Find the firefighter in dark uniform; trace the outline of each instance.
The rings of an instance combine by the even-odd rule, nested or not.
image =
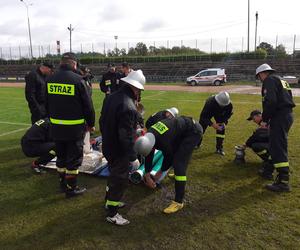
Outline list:
[[[199,122],[203,128],[203,132],[204,134],[208,126],[213,127],[216,131],[216,153],[221,155],[225,155],[223,148],[223,142],[225,138],[225,127],[228,123],[228,121],[232,115],[233,106],[232,105],[229,94],[226,92],[221,92],[216,95],[208,98],[201,112]],[[214,117],[215,122],[210,121]],[[199,147],[202,142],[197,146]]]
[[[182,116],[171,119],[165,119],[158,122],[150,127],[145,135],[138,138],[135,144],[135,150],[140,154],[146,157],[145,160],[145,177],[144,177],[146,185],[152,188],[156,186],[155,181],[159,180],[163,172],[167,170],[172,166],[175,174],[175,198],[168,207],[164,209],[164,213],[174,213],[183,208],[183,201],[185,190],[186,181],[187,181],[186,173],[189,161],[192,155],[194,149],[201,139],[203,130],[200,124],[189,117]],[[154,177],[155,182],[150,175],[155,149],[162,151],[164,157],[161,169]]]
[[[84,81],[85,79],[85,82],[89,90],[91,97],[92,95],[92,80],[94,77],[94,76],[91,72],[91,70],[87,67],[83,65],[80,65],[79,70],[80,76],[81,74]]]
[[[61,188],[65,189],[66,197],[72,197],[83,193],[86,189],[77,187],[78,168],[81,164],[83,159],[83,138],[86,131],[90,131],[94,129],[95,115],[92,101],[87,88],[81,76],[75,73],[77,67],[76,56],[72,53],[65,53],[62,57],[60,67],[58,71],[47,79],[47,108],[50,116],[51,130],[54,141],[56,146],[57,160],[56,164],[60,179]]]
[[[40,166],[46,165],[50,161],[56,156],[55,148],[55,144],[50,134],[50,123],[48,118],[46,118],[38,121],[33,124],[21,139],[21,144],[22,150],[27,157],[40,157],[32,163],[32,169],[37,173],[44,173]]]
[[[121,65],[121,72],[119,74],[119,79],[120,79],[118,83],[118,88],[122,87],[123,84],[125,84],[121,78],[123,78],[127,76],[133,69],[132,69],[130,64],[127,62],[123,62]],[[140,102],[140,96],[137,101]]]
[[[262,91],[261,91],[263,99],[262,103],[263,109],[261,126],[265,127],[269,126],[270,134],[270,138],[269,147],[270,153],[274,167],[277,170],[278,174],[274,183],[266,186],[266,189],[277,192],[290,191],[289,180],[289,171],[288,148],[288,134],[293,122],[293,117],[292,110],[295,106],[292,95],[291,89],[288,83],[277,76],[273,74],[275,70],[271,68],[268,64],[263,64],[256,69],[256,76],[262,83]]]
[[[274,169],[270,156],[269,149],[269,129],[267,128],[260,127],[260,125],[262,121],[262,115],[261,111],[257,110],[253,110],[247,119],[248,121],[252,121],[258,125],[259,126],[247,140],[245,144],[245,147],[249,147],[250,148],[263,160],[263,164],[262,167],[259,171],[259,173],[263,178],[268,179],[273,179],[273,176],[272,176]]]
[[[137,156],[133,148],[138,122],[140,115],[137,110],[135,103],[136,100],[144,88],[145,78],[141,70],[136,71],[131,71],[128,76],[122,79],[126,84],[118,91],[110,95],[106,96],[103,103],[99,125],[102,136],[103,144],[102,146],[103,154],[108,161],[110,173],[108,180],[106,196],[106,205],[108,212],[106,219],[108,222],[119,225],[125,225],[130,222],[118,213],[118,208],[123,206],[121,200],[128,183],[129,169],[130,162],[137,162]]]
[[[153,125],[159,121],[160,121],[164,119],[169,118],[171,119],[178,116],[179,112],[177,108],[175,107],[173,107],[168,109],[160,111],[150,116],[146,122],[145,127],[148,129]]]
[[[108,64],[108,72],[104,73],[100,82],[100,87],[101,91],[107,95],[108,95],[118,90],[119,87],[120,75],[117,71],[116,73],[116,68],[114,64]]]
[[[35,69],[28,73],[25,77],[25,83],[26,81],[25,90],[25,95],[31,114],[31,120],[32,124],[41,119],[47,117],[46,109],[45,107],[45,103],[46,87],[45,78],[51,74],[52,74],[54,68],[52,64],[45,62]]]

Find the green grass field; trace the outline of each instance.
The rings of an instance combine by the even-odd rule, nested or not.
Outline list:
[[[261,106],[259,96],[249,95],[232,95],[234,114],[228,126],[225,147],[226,156],[222,158],[214,154],[215,141],[212,129],[208,129],[205,135],[202,148],[194,153],[188,169],[188,180],[186,198],[186,206],[179,213],[168,216],[163,214],[162,210],[168,203],[174,188],[172,179],[165,179],[163,189],[153,191],[141,186],[130,185],[123,198],[129,205],[120,212],[130,220],[131,224],[125,227],[118,227],[105,222],[105,212],[103,208],[103,199],[107,180],[88,176],[80,176],[80,183],[88,188],[88,192],[82,197],[67,200],[58,191],[58,178],[53,170],[42,176],[34,175],[29,166],[32,160],[25,157],[21,151],[19,141],[30,121],[27,105],[24,99],[24,90],[20,88],[0,88],[0,241],[0,249],[300,249],[300,174],[298,170],[300,161],[300,126],[299,122],[300,108],[295,109],[295,121],[289,137],[290,147],[290,160],[293,170],[291,178],[292,193],[276,194],[266,191],[262,186],[268,182],[258,177],[257,172],[261,162],[252,152],[247,151],[245,166],[237,166],[232,163],[234,158],[234,145],[243,143],[253,131],[255,124],[245,121],[250,111]],[[204,101],[210,94],[148,91],[143,94],[143,102],[146,108],[146,117],[157,111],[174,105],[180,109],[181,114],[192,116],[197,120]],[[94,94],[94,104],[98,120],[103,96],[95,89]],[[296,102],[300,102],[300,98],[295,98]]]

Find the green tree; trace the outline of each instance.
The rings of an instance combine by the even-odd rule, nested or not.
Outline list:
[[[277,46],[275,50],[275,55],[278,57],[283,58],[287,56],[286,50],[285,46],[284,46],[281,44]]]
[[[146,45],[144,43],[140,42],[138,43],[137,43],[135,48],[137,55],[144,56],[148,54],[148,50]]]
[[[264,49],[268,54],[269,55],[275,54],[274,53],[274,49],[272,45],[268,43],[264,42],[262,42],[258,45],[260,46],[257,46],[257,49]]]

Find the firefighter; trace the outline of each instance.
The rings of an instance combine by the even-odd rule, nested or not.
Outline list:
[[[85,81],[86,85],[87,85],[91,96],[92,96],[92,80],[94,77],[94,76],[91,72],[91,70],[87,67],[83,65],[82,64],[79,68],[79,72],[82,77]]]
[[[208,126],[213,127],[216,131],[216,154],[225,155],[223,148],[223,142],[225,138],[225,128],[228,123],[228,121],[232,115],[233,106],[232,105],[229,94],[226,92],[221,92],[216,95],[212,96],[207,99],[205,104],[200,115],[199,123],[200,123],[203,129],[204,134]],[[211,121],[212,118],[214,118],[215,122]],[[197,146],[199,147],[202,142]]]
[[[32,168],[36,173],[40,174],[44,172],[41,167],[41,166],[45,165],[50,161],[56,156],[55,148],[55,144],[50,134],[50,129],[49,127],[50,123],[48,118],[45,118],[38,121],[33,124],[24,135],[21,140],[21,144],[22,150],[27,157],[39,157],[38,159],[32,162]]]
[[[247,119],[248,121],[252,121],[258,125],[259,126],[247,140],[244,147],[248,147],[252,149],[263,161],[262,169],[259,170],[259,174],[264,178],[269,180],[273,179],[273,176],[272,176],[274,169],[272,162],[270,158],[269,147],[269,129],[264,127],[261,127],[260,125],[262,121],[262,115],[261,111],[257,110],[253,110]]]
[[[201,139],[203,130],[200,124],[189,117],[181,116],[171,119],[164,119],[156,123],[150,127],[145,135],[138,138],[135,143],[135,150],[140,154],[146,157],[145,160],[145,174],[144,178],[145,184],[151,188],[155,188],[156,186],[155,182],[159,180],[163,172],[167,170],[171,167],[173,167],[175,175],[175,198],[168,207],[164,209],[164,213],[171,214],[169,213],[174,213],[183,208],[184,204],[183,201],[185,190],[186,181],[187,181],[186,173],[189,161],[192,155],[194,149]],[[153,180],[150,174],[152,166],[153,156],[154,158],[155,149],[161,150],[164,158],[161,169],[155,176]]]
[[[105,74],[104,73],[100,82],[100,87],[101,91],[107,95],[108,95],[118,90],[120,75],[117,71],[116,73],[116,68],[114,64],[108,64],[107,67],[108,71]]]
[[[293,122],[293,116],[292,111],[295,106],[291,89],[288,83],[274,74],[275,70],[271,68],[269,64],[261,64],[256,70],[256,76],[262,83],[262,88],[261,92],[263,100],[262,103],[263,109],[261,127],[269,127],[270,134],[269,149],[273,164],[278,173],[274,183],[266,186],[267,190],[278,192],[290,191],[289,180],[288,142],[288,134]]]
[[[31,120],[32,124],[41,119],[47,117],[45,105],[45,98],[46,90],[45,85],[46,87],[45,78],[52,74],[54,67],[52,64],[45,62],[33,70],[28,73],[25,77],[25,83],[26,81],[25,90],[25,95],[31,114]]]
[[[168,118],[172,119],[173,118],[177,117],[179,113],[178,109],[175,107],[171,107],[173,108],[166,109],[158,112],[149,117],[145,125],[147,129],[151,127],[154,124],[161,120]]]
[[[77,65],[76,56],[72,53],[64,53],[62,57],[59,70],[53,75],[48,78],[47,83],[47,108],[49,113],[51,126],[50,126],[53,138],[56,146],[57,160],[56,164],[60,179],[60,186],[65,192],[67,198],[79,195],[84,193],[86,189],[77,186],[78,167],[81,165],[83,158],[83,139],[85,132],[94,130],[95,115],[92,101],[86,85],[81,76],[76,73]]]
[[[121,72],[119,74],[119,79],[120,77],[118,88],[119,88],[125,83],[120,79],[125,77],[134,69],[132,69],[130,64],[127,62],[123,62],[121,65]],[[138,98],[138,103],[140,100],[140,98]]]
[[[106,219],[109,222],[118,225],[124,225],[129,224],[129,220],[122,217],[118,212],[118,208],[124,206],[121,200],[128,183],[129,170],[129,166],[131,162],[135,165],[139,165],[136,154],[133,148],[135,139],[137,126],[140,115],[137,110],[135,103],[140,93],[144,88],[145,78],[141,70],[131,71],[128,76],[121,79],[126,83],[120,90],[104,98],[99,125],[102,134],[103,144],[102,146],[103,154],[108,161],[110,173],[108,180],[106,196],[106,205],[108,212]]]
[[[130,64],[126,62],[123,62],[121,66],[122,76],[122,77],[126,77],[133,69],[132,69]]]

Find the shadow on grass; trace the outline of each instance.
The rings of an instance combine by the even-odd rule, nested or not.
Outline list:
[[[33,245],[38,246],[38,249],[51,249],[64,247],[75,248],[80,246],[91,249],[106,249],[110,248],[121,249],[125,247],[136,246],[131,249],[142,249],[145,247],[154,247],[162,249],[167,249],[162,246],[177,249],[181,242],[177,243],[173,236],[187,235],[199,226],[199,223],[204,223],[207,221],[214,220],[220,216],[224,215],[228,215],[243,206],[254,203],[262,202],[273,197],[273,194],[260,191],[260,186],[256,179],[247,184],[235,187],[228,191],[221,193],[217,192],[201,195],[199,199],[194,199],[187,205],[185,209],[175,215],[169,216],[164,215],[155,208],[150,214],[149,211],[142,211],[135,217],[131,215],[132,223],[124,228],[110,225],[105,222],[105,211],[97,204],[92,204],[84,208],[80,208],[69,211],[61,211],[61,215],[49,220],[44,226],[33,232],[21,237],[7,239],[2,243],[3,247],[12,247],[25,249]],[[140,205],[138,205],[140,197],[135,198],[131,197],[131,204],[139,206],[143,209]],[[150,239],[156,234],[156,241]],[[128,213],[128,208],[121,213]],[[150,198],[145,196],[142,200],[148,198]],[[144,190],[146,193],[150,194],[148,191]]]
[[[184,240],[183,237],[188,237],[193,230],[197,231],[200,235],[209,233],[203,228],[199,228],[199,224],[204,224],[221,216],[228,216],[242,207],[255,203],[262,203],[276,195],[262,190],[262,181],[256,176],[257,164],[247,164],[243,168],[236,166],[231,162],[226,162],[211,168],[206,166],[206,171],[196,172],[192,171],[193,177],[188,185],[187,204],[185,208],[175,215],[167,216],[161,213],[162,209],[174,194],[174,184],[172,180],[164,180],[164,189],[153,191],[141,185],[130,185],[125,193],[124,201],[128,202],[128,207],[120,212],[130,219],[132,223],[124,228],[111,225],[105,222],[105,212],[102,206],[106,183],[106,179],[100,179],[82,176],[79,182],[88,184],[90,191],[100,187],[101,191],[96,192],[78,200],[80,206],[76,207],[76,200],[65,201],[63,196],[52,194],[57,188],[57,180],[55,172],[51,172],[45,177],[34,177],[30,189],[37,191],[31,194],[23,192],[18,200],[7,198],[0,203],[1,210],[6,211],[5,218],[22,215],[26,218],[27,211],[48,211],[52,208],[60,211],[39,226],[28,232],[23,232],[15,237],[11,235],[1,242],[3,248],[27,249],[35,245],[39,249],[71,248],[106,249],[122,249],[126,247],[132,249],[156,248],[165,249],[179,249],[182,244],[178,239]],[[20,170],[20,175],[28,170]],[[87,202],[82,209],[83,202]],[[202,184],[201,175],[204,180]]]

